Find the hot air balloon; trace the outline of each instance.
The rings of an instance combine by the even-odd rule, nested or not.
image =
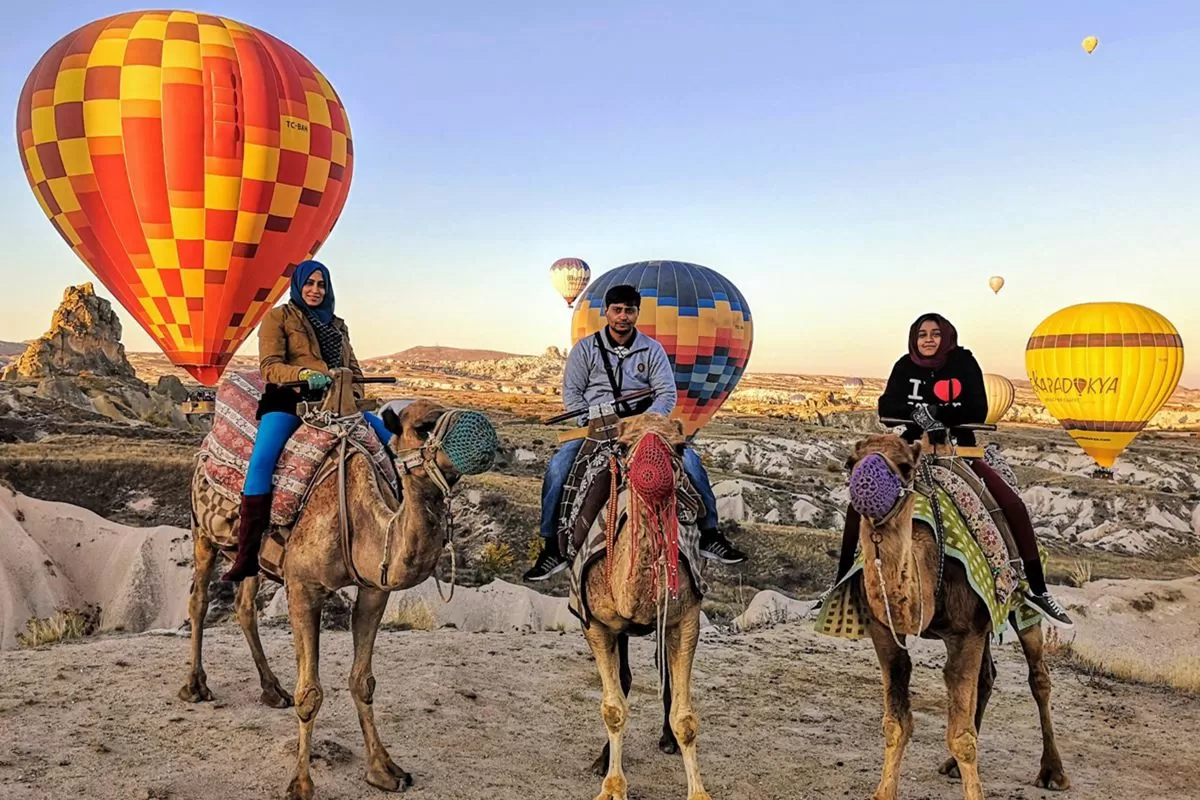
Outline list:
[[[26,79],[17,108],[17,138],[24,170],[38,202],[62,238],[169,358],[204,384],[214,385],[235,351],[284,292],[295,264],[313,256],[329,235],[345,203],[352,175],[353,151],[347,114],[331,84],[298,51],[267,33],[230,19],[183,11],[127,12],[92,22],[63,37],[45,53]]]
[[[678,398],[672,417],[681,420],[689,437],[709,421],[741,379],[750,355],[753,339],[752,315],[744,296],[730,281],[712,269],[689,263],[672,261],[650,261],[628,264],[606,272],[587,289],[573,315],[571,326],[573,344],[604,327],[603,306],[605,292],[614,285],[631,284],[643,295],[637,329],[662,343],[674,369]]]
[[[855,400],[863,390],[863,381],[859,378],[847,378],[843,384],[843,390],[851,400]]]
[[[1026,368],[1034,390],[1049,411],[1100,467],[1110,470],[1118,456],[1162,406],[1178,385],[1184,362],[1183,343],[1177,330],[1164,316],[1148,308],[1127,302],[1080,303],[1049,315],[1033,332],[1026,348]]]
[[[1090,55],[1096,48],[1099,42],[1097,37],[1093,36],[1088,36],[1083,39],[1082,44],[1083,49]]]
[[[1011,381],[1003,376],[989,373],[983,375],[988,407],[985,423],[991,425],[998,423],[1010,409],[1015,399],[1015,389]]]
[[[550,279],[553,286],[562,296],[569,307],[573,307],[574,301],[590,281],[591,271],[589,266],[583,260],[575,258],[562,258],[555,261],[550,268]]]
[[[1006,280],[1001,276],[993,276],[989,279],[988,284],[996,295],[1004,285]]]

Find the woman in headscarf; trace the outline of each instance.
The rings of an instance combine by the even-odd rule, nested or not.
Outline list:
[[[352,350],[346,323],[334,314],[335,299],[328,268],[319,262],[311,260],[298,264],[292,275],[289,302],[273,309],[265,316],[259,328],[260,372],[265,383],[278,384],[305,380],[310,391],[321,391],[332,383],[330,372],[337,368],[348,368],[360,379],[363,374]],[[238,581],[257,574],[259,547],[270,518],[273,473],[277,462],[288,440],[302,424],[293,405],[291,410],[276,410],[278,403],[261,416],[243,490],[239,517],[237,558],[233,566],[221,579],[229,581]],[[391,435],[376,414],[364,413],[364,417],[384,443],[388,442]],[[362,385],[356,384],[353,391],[356,399],[362,399]]]
[[[886,387],[878,402],[879,417],[911,420],[901,436],[911,443],[927,433],[933,443],[943,443],[949,430],[959,445],[976,446],[975,433],[957,426],[983,423],[987,415],[987,400],[982,371],[971,351],[958,345],[957,330],[941,315],[931,313],[920,316],[910,327],[907,353],[894,364]],[[1013,488],[984,459],[969,459],[971,467],[1001,507],[1016,541],[1030,590],[1025,602],[1059,627],[1073,627],[1073,621],[1047,588],[1033,525],[1025,505]],[[859,535],[860,516],[851,506],[848,510],[835,585],[852,567]]]

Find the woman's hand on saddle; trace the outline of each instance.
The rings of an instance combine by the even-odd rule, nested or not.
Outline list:
[[[299,378],[307,382],[309,390],[318,391],[326,388],[333,382],[329,375],[310,369],[302,369],[299,374]]]
[[[912,418],[913,422],[926,432],[931,433],[945,430],[945,425],[934,416],[933,412],[927,404],[918,404],[913,408]]]

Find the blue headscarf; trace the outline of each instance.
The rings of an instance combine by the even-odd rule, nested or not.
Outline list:
[[[326,266],[316,260],[307,260],[297,265],[291,277],[290,301],[327,326],[331,322],[334,312],[335,298],[329,272]],[[325,295],[320,305],[316,307],[311,307],[305,302],[301,293],[302,288],[313,273],[319,271],[325,280]]]

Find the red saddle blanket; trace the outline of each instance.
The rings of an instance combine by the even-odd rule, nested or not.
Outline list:
[[[323,462],[348,428],[349,444],[366,453],[394,492],[398,492],[398,480],[394,465],[385,448],[369,424],[359,416],[334,419],[330,427],[320,427],[305,421],[288,441],[273,474],[272,524],[287,527],[294,523]],[[258,426],[256,415],[265,384],[258,372],[230,373],[217,392],[213,428],[203,441],[198,457],[206,477],[218,493],[235,502],[240,499]]]

